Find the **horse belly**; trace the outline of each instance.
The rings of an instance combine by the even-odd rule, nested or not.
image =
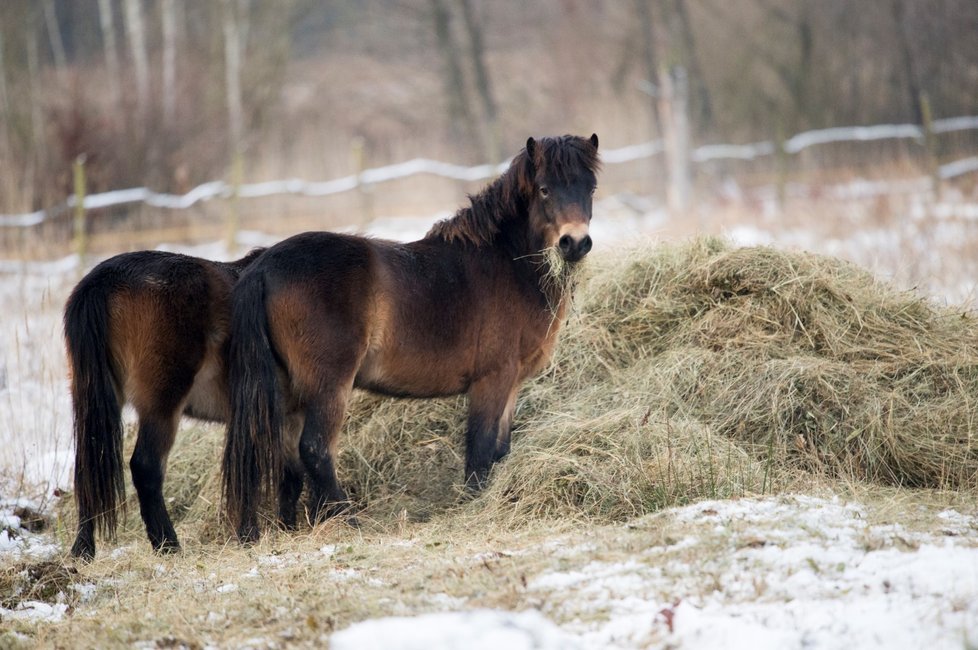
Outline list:
[[[223,365],[217,357],[216,353],[210,353],[196,375],[184,409],[185,414],[198,419],[226,422],[230,415],[230,410]]]
[[[355,379],[355,386],[388,396],[427,398],[454,395],[465,392],[468,388],[468,377],[462,368],[455,367],[457,364],[433,358],[423,357],[400,358],[394,355],[382,355],[369,352],[360,367]]]

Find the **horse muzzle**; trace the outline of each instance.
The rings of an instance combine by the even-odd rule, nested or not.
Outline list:
[[[593,244],[591,237],[586,232],[582,235],[576,236],[569,234],[565,234],[559,238],[557,247],[564,258],[566,262],[575,262],[580,260],[590,252]]]

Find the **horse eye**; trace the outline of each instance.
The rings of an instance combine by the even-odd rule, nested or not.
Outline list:
[[[590,195],[593,196],[596,190],[596,187],[592,187],[590,190]]]
[[[539,190],[540,194],[541,197],[545,199],[549,197],[550,193],[548,188],[544,186],[541,186]]]

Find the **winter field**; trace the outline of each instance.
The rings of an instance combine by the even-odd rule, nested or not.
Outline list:
[[[978,647],[978,475],[971,474],[978,447],[968,426],[961,479],[952,469],[918,490],[833,469],[829,460],[758,460],[756,444],[730,444],[722,414],[711,420],[681,400],[650,402],[686,370],[661,370],[655,381],[639,384],[634,364],[618,372],[557,366],[532,383],[518,410],[513,455],[493,476],[494,487],[473,503],[458,497],[461,402],[391,407],[363,399],[350,427],[394,430],[387,421],[372,424],[370,409],[418,422],[428,434],[401,443],[407,451],[403,464],[382,458],[356,435],[342,438],[349,478],[369,500],[360,530],[335,522],[267,535],[255,548],[239,549],[215,523],[213,472],[222,430],[184,421],[166,483],[184,552],[158,558],[145,540],[134,504],[117,542],[101,540],[95,562],[79,564],[66,556],[72,539],[70,409],[60,325],[61,308],[83,269],[70,257],[45,263],[0,262],[0,615],[0,647],[331,647],[337,649],[400,648],[973,648]],[[598,198],[592,228],[596,248],[590,265],[602,270],[620,257],[651,255],[653,241],[689,242],[705,232],[726,236],[731,250],[704,243],[710,265],[744,245],[755,251],[810,251],[854,262],[888,284],[879,302],[921,297],[945,320],[951,312],[970,322],[978,282],[978,190],[961,182],[934,198],[924,180],[899,182],[857,181],[816,189],[794,185],[782,210],[769,189],[724,188],[726,196],[688,219],[672,219],[652,200],[627,194]],[[583,497],[539,495],[525,468],[548,458],[544,435],[556,422],[586,448],[588,431],[621,429],[695,445],[705,438],[707,450],[673,449],[667,441],[574,451],[569,472],[540,482],[589,482]],[[434,218],[377,219],[368,230],[374,236],[408,240],[423,235]],[[224,244],[161,247],[210,258],[228,258]],[[803,447],[815,445],[828,415],[809,412],[811,437],[787,438]],[[366,474],[411,477],[394,487],[352,476],[362,466]],[[970,390],[972,350],[950,374]],[[920,367],[954,355],[919,345]],[[671,357],[686,366],[685,348],[653,347],[650,356]],[[273,240],[249,231],[239,238],[243,249]],[[923,420],[935,438],[943,437],[941,412]],[[567,397],[588,395],[587,372],[601,392],[587,403]],[[597,467],[612,475],[627,466],[628,478],[585,477]],[[835,383],[811,407],[840,397]],[[427,471],[439,488],[417,488]],[[570,317],[587,325],[588,306]],[[835,375],[814,378],[827,385]]]

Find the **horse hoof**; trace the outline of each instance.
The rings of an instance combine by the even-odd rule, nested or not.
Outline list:
[[[93,541],[77,538],[70,551],[71,556],[83,561],[88,562],[93,561],[95,554],[95,546]]]
[[[154,551],[160,555],[167,555],[179,552],[181,550],[181,546],[177,540],[167,540],[158,545],[154,545]]]
[[[241,527],[237,531],[237,537],[240,544],[244,546],[250,546],[255,544],[259,541],[260,533],[258,528],[255,524]]]
[[[487,484],[487,478],[485,477],[481,478],[474,474],[471,474],[465,482],[465,493],[469,496],[474,497],[479,495],[485,488]]]

